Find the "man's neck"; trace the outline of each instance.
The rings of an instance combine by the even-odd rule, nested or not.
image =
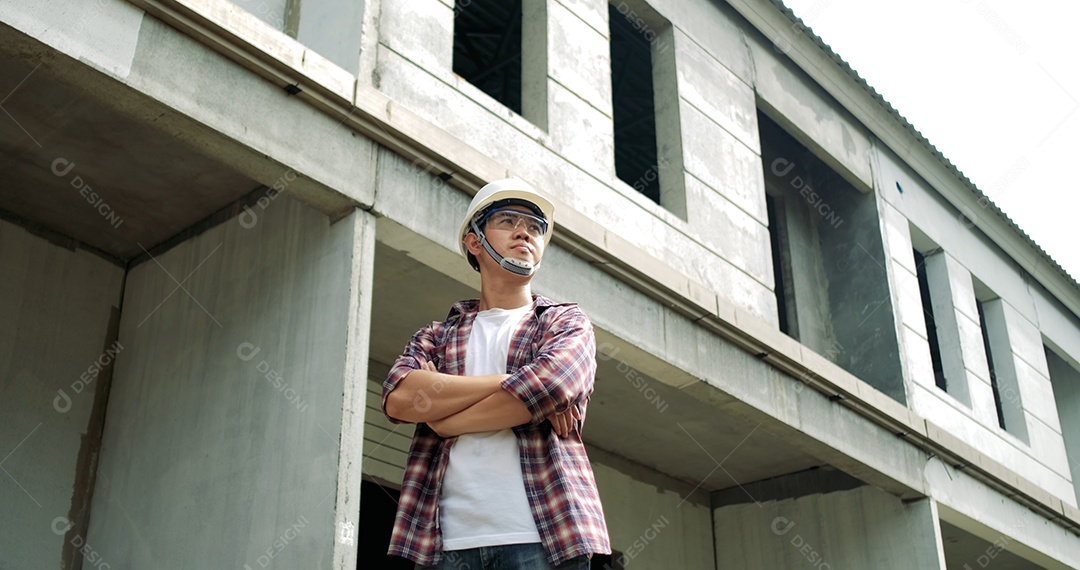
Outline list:
[[[529,282],[519,283],[511,283],[504,280],[495,281],[482,279],[479,309],[482,311],[495,308],[504,309],[516,309],[532,303],[531,289]]]

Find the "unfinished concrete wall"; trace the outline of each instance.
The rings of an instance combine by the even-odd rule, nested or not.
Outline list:
[[[771,275],[763,269],[762,256],[767,247],[763,223],[742,211],[758,212],[764,219],[761,191],[761,174],[756,153],[714,122],[689,103],[676,98],[679,113],[695,113],[694,118],[682,116],[683,126],[698,129],[672,145],[693,141],[695,171],[704,179],[686,177],[689,222],[646,198],[615,177],[607,1],[597,0],[571,3],[547,2],[548,98],[546,129],[510,111],[451,71],[453,9],[449,2],[429,1],[385,4],[381,8],[376,86],[398,102],[496,160],[566,204],[727,299],[766,320],[775,319],[771,299]],[[745,86],[732,85],[743,104],[738,113],[753,113],[752,98]],[[666,46],[654,45],[654,55],[671,56],[680,40],[658,35]],[[707,63],[686,73],[706,76],[718,70],[716,62]],[[722,137],[724,148],[714,148],[713,135]],[[685,50],[700,49],[684,38]],[[716,81],[737,81],[727,75]]]
[[[876,159],[886,248],[900,328],[906,382],[913,410],[1071,505],[1076,499],[1040,336],[1040,315],[1045,314],[1058,337],[1075,343],[1071,319],[1036,309],[1036,296],[1014,262],[969,223],[936,192],[889,151],[878,148]],[[935,385],[913,256],[914,241],[928,240],[943,251],[938,263],[928,259],[929,269],[937,268],[937,291],[947,297],[952,311],[940,315],[946,319],[952,314],[954,342],[941,348],[953,357],[956,365],[950,382],[965,380],[970,404],[938,389]],[[1008,359],[1015,372],[1015,395],[1002,394],[1002,406],[1021,406],[1027,432],[1027,441],[998,427],[979,322],[972,276],[1001,299],[1001,318],[994,326],[1004,327],[1011,349],[993,357]],[[912,228],[920,231],[914,240]]]
[[[753,502],[717,508],[714,513],[717,559],[717,568],[756,570],[783,568],[808,568],[819,569],[864,568],[906,570],[913,568],[946,570],[936,511],[933,501],[925,500],[906,504],[879,489],[864,486],[855,489],[775,501]]]
[[[235,3],[257,16],[273,28],[283,32],[287,29],[288,19],[291,14],[289,8],[290,0],[234,0]]]
[[[1059,414],[1065,446],[1072,477],[1072,482],[1079,501],[1080,499],[1080,371],[1058,355],[1052,350],[1048,348],[1046,352],[1046,356],[1053,387],[1053,393]]]
[[[754,64],[754,88],[763,110],[793,134],[802,144],[859,190],[868,192],[873,186],[870,159],[872,143],[868,130],[800,69],[781,51],[785,46],[776,46],[755,29],[745,29],[745,35]]]
[[[837,364],[898,402],[908,403],[904,389],[888,279],[883,267],[884,255],[878,214],[874,198],[860,193],[830,172],[824,177],[828,182],[818,189],[822,201],[830,204],[841,223],[835,225],[819,224],[819,237],[823,251],[823,269],[829,277],[828,292],[831,321],[839,349],[835,357]]]
[[[613,551],[613,562],[621,562],[622,566],[612,566],[626,569],[671,568],[715,568],[711,514],[706,495],[688,485],[591,447],[589,453],[604,509]]]
[[[91,253],[36,235],[7,221],[0,220],[0,333],[0,416],[4,423],[0,435],[0,504],[4,505],[0,525],[3,546],[0,550],[0,568],[58,568],[71,559],[85,537],[84,519],[89,506],[90,480],[100,432],[100,416],[105,402],[100,393],[109,380],[110,368],[124,348],[115,342],[115,326],[118,321],[123,269]]]
[[[1044,568],[1064,570],[1077,567],[1076,561],[1080,559],[1080,541],[1075,534],[973,477],[964,470],[955,468],[936,456],[926,461],[924,475],[929,495],[936,501],[940,519],[964,530],[988,542],[1006,549]],[[966,561],[973,568],[995,568],[994,561],[980,566],[976,556]]]
[[[1036,283],[1030,283],[1029,289],[1038,319],[1039,329],[1045,340],[1053,344],[1061,354],[1067,355],[1068,360],[1074,364],[1080,361],[1080,316],[1072,313],[1043,287]]]
[[[362,0],[306,0],[299,3],[300,7],[299,22],[296,36],[299,41],[350,73],[355,74],[359,72],[360,64],[361,39],[365,9],[369,3]]]
[[[776,284],[787,314],[787,333],[805,345],[901,403],[906,401],[887,272],[883,268],[884,253],[876,201],[873,196],[860,193],[774,122],[762,114],[759,118],[765,183],[774,205],[771,231],[777,235],[781,282]]]
[[[682,183],[685,187],[686,218],[690,235],[730,263],[742,273],[740,278],[767,290],[773,286],[772,268],[768,261],[768,236],[764,184],[757,131],[755,101],[752,89],[680,29],[676,28],[671,35],[673,59],[678,78],[678,123],[674,130],[681,153]],[[770,322],[775,322],[775,308],[767,305],[754,307],[755,314]],[[736,299],[735,295],[721,293],[727,298]]]
[[[349,310],[360,311],[355,273],[371,262],[357,245],[374,239],[357,220],[370,218],[361,211],[331,226],[325,216],[290,198],[278,196],[254,217],[242,214],[135,267],[129,275],[120,338],[127,349],[113,385],[88,541],[114,567],[153,567],[171,563],[189,567],[314,567],[329,567],[335,556],[336,521],[340,493],[359,491],[359,478],[339,471],[339,457],[351,426],[360,434],[364,411],[348,409],[347,373],[355,372],[354,357],[361,356],[366,370],[366,352],[357,355],[356,323]],[[342,529],[343,537],[353,540],[355,527]],[[356,422],[342,422],[343,405]],[[340,489],[354,482],[356,489]]]

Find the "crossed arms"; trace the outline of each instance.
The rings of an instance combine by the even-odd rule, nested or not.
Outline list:
[[[406,422],[424,422],[442,437],[504,429],[528,423],[538,424],[547,420],[558,435],[565,437],[573,431],[576,421],[582,419],[578,404],[591,392],[595,370],[595,345],[591,325],[580,310],[574,307],[559,317],[560,327],[548,335],[535,358],[511,375],[458,376],[439,372],[429,358],[433,346],[430,326],[417,332],[398,360],[384,386],[384,410],[390,419]]]
[[[450,437],[464,434],[500,430],[528,423],[532,416],[523,402],[501,387],[501,383],[510,376],[506,374],[478,376],[457,376],[438,372],[432,362],[425,362],[422,368],[411,371],[387,398],[386,413],[396,419],[409,422],[425,422],[441,437]],[[549,417],[555,431],[563,438],[570,434],[574,419],[580,419],[575,406],[562,413],[556,413]]]

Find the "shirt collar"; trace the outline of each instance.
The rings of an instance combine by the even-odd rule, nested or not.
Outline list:
[[[468,299],[466,300],[461,300],[453,304],[447,316],[447,320],[451,320],[460,315],[474,314],[479,312],[479,299]],[[536,315],[540,315],[543,311],[550,307],[564,305],[567,303],[558,303],[540,295],[532,294],[532,303],[533,309]]]

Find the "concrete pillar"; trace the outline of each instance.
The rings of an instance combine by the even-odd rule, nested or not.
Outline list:
[[[1080,461],[1080,457],[1069,457],[1063,435],[1075,433],[1064,429],[1058,414],[1059,408],[1052,402],[1055,388],[1050,379],[1049,364],[1041,333],[1037,325],[1029,320],[1008,302],[998,301],[986,304],[987,321],[997,333],[997,344],[992,350],[998,370],[999,389],[1008,432],[1030,445],[1031,453],[1054,475],[1055,485],[1043,484],[1065,502],[1073,503],[1075,496],[1067,491],[1069,486],[1057,479],[1071,480],[1070,460]]]
[[[330,226],[325,216],[288,197],[276,196],[252,218],[247,211],[131,269],[126,290],[119,337],[126,350],[118,364],[110,400],[88,538],[95,551],[114,568],[160,566],[258,568],[270,566],[352,568],[355,563],[364,375],[373,232],[372,215],[358,211]]]
[[[751,158],[747,155],[761,155],[756,117],[756,104],[753,88],[739,78],[714,55],[680,29],[669,27],[654,44],[658,146],[661,150],[661,181],[668,185],[663,174],[672,171],[667,177],[676,192],[684,183],[674,177],[675,173],[684,176],[682,150],[685,145],[706,144],[705,140],[683,140],[681,115],[688,114],[696,121],[705,119],[713,123],[726,135],[724,141],[737,141],[744,147],[734,157],[750,159],[753,170],[760,171],[759,157]],[[735,232],[716,232],[716,225],[706,226],[697,222],[708,221],[709,203],[694,202],[692,194],[682,198],[683,210],[671,210],[687,218],[707,242],[735,258],[743,254],[742,266],[758,279],[770,271],[762,256],[751,255],[744,251],[727,251],[721,245],[732,238]],[[712,189],[741,210],[746,217],[767,225],[764,198],[759,175],[729,184],[709,184]],[[736,227],[742,228],[748,226],[744,220],[737,220]],[[671,80],[661,81],[665,74],[675,74]],[[675,108],[667,109],[672,104],[679,104]]]
[[[993,396],[989,386],[989,375],[973,287],[970,274],[949,254],[941,250],[925,257],[925,265],[944,376],[947,383],[947,392],[957,400],[970,407],[977,418],[986,425],[997,425]],[[933,376],[922,379],[926,383],[933,382]]]
[[[523,116],[542,129],[548,129],[549,89],[548,56],[549,44],[549,12],[547,0],[522,0],[521,85],[521,104]]]
[[[829,278],[825,271],[825,255],[822,250],[822,241],[819,237],[816,213],[811,212],[803,200],[790,191],[784,191],[778,202],[783,204],[779,214],[783,219],[776,222],[785,229],[781,255],[786,255],[791,268],[791,296],[794,300],[793,306],[795,337],[804,345],[834,361],[839,353],[839,345],[831,317],[830,301],[828,296]]]
[[[387,48],[409,61],[433,73],[443,69],[446,73],[453,68],[453,56],[454,2],[447,3],[439,0],[411,0],[407,2],[379,1],[379,41]]]
[[[594,10],[603,4],[602,0],[589,0],[568,8],[564,3],[545,0],[524,0],[523,9],[545,16],[547,20],[530,19],[527,11],[523,29],[522,104],[525,118],[549,132],[551,150],[591,172],[615,178],[614,159],[614,127],[612,117],[611,59],[608,27],[597,29],[590,24]],[[546,89],[534,83],[530,93],[525,92],[532,78],[538,77],[539,65],[528,65],[541,58],[537,51],[546,45]],[[543,115],[540,103],[527,104],[530,100],[539,101],[543,96],[549,110]],[[537,25],[546,22],[546,36],[541,36]],[[547,5],[545,10],[540,9],[540,4]]]
[[[717,508],[714,513],[718,570],[739,569],[811,568],[817,570],[852,568],[873,568],[877,570],[946,570],[936,506],[929,498],[906,504],[895,497],[873,487],[864,486],[853,489],[774,501],[744,503]]]
[[[1005,429],[1023,441],[1029,441],[1022,394],[1018,382],[1016,357],[1014,353],[1012,337],[1019,332],[1013,327],[1014,334],[1010,335],[1010,328],[1006,317],[1007,303],[998,297],[993,300],[982,302],[984,325],[986,332],[986,341],[991,349],[987,359],[992,359]]]
[[[660,202],[662,206],[676,215],[691,222],[687,187],[688,183],[683,158],[683,142],[680,117],[682,104],[679,81],[681,59],[677,55],[678,51],[675,47],[676,37],[681,45],[690,42],[669,23],[652,33],[655,39],[651,44],[657,155],[657,171],[660,183]],[[707,201],[699,199],[698,204],[709,205]],[[714,232],[702,232],[704,236]]]
[[[914,258],[911,232],[908,220],[878,193],[876,194],[881,220],[884,250],[888,259],[887,266],[891,283],[892,304],[896,317],[896,323],[905,387],[909,403],[914,407],[916,398],[920,396],[916,388],[917,383],[924,389],[937,389],[928,378],[933,378],[933,367],[930,354],[922,302]]]
[[[335,542],[332,568],[338,570],[354,570],[357,562],[357,543],[359,531],[360,493],[363,465],[364,428],[366,419],[369,351],[371,324],[371,304],[374,276],[376,217],[359,208],[349,217],[336,223],[349,225],[353,236],[350,270],[345,355],[345,371],[342,380],[343,390],[338,458],[338,470],[335,507]]]
[[[769,238],[754,90],[731,70],[729,57],[741,61],[737,54],[707,50],[697,38],[693,38],[681,27],[671,26],[655,44],[654,53],[658,143],[662,191],[672,193],[661,197],[665,205],[682,203],[683,211],[671,210],[684,216],[697,239],[737,266],[763,288],[773,288],[772,266],[769,262]],[[739,173],[736,179],[721,183],[700,177],[700,169],[688,171],[683,153],[693,151],[709,141],[687,138],[683,132],[683,114],[695,121],[708,120],[724,134],[724,144],[735,143],[725,157],[734,160],[732,173]],[[724,24],[717,14],[702,14],[700,18],[717,25]],[[776,322],[775,310],[762,312],[765,321]],[[686,5],[687,9],[709,9],[703,6]],[[723,286],[720,293],[735,301]],[[666,74],[674,74],[674,79],[666,79]]]

